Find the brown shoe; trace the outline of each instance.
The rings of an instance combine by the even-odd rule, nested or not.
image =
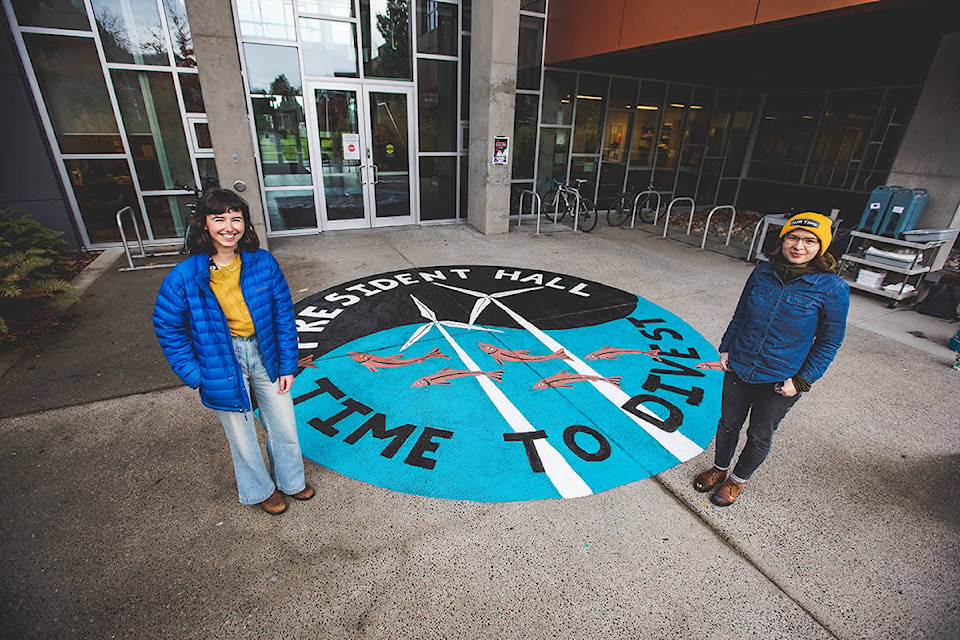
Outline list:
[[[727,477],[727,470],[718,470],[715,466],[702,472],[696,476],[693,485],[696,491],[703,493],[710,491]]]
[[[718,506],[728,506],[734,503],[742,491],[745,484],[729,478],[721,484],[717,490],[711,497],[711,502]]]
[[[315,496],[315,491],[313,487],[308,484],[306,484],[304,489],[294,494],[289,494],[290,497],[300,501],[305,501],[310,499]]]
[[[281,515],[287,508],[287,504],[283,494],[275,490],[272,495],[263,502],[259,503],[263,510],[272,515]]]

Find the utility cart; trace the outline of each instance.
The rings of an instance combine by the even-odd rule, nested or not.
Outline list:
[[[940,248],[953,241],[956,230],[949,234],[942,234],[930,241],[909,241],[854,230],[850,234],[850,241],[840,261],[839,272],[852,288],[864,291],[891,299],[889,307],[894,308],[902,301],[916,296],[923,276],[930,271]],[[844,266],[850,264],[856,265],[857,271],[855,278],[844,273]]]

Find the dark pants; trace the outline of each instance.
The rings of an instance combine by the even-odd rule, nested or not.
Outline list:
[[[716,436],[715,467],[723,469],[729,468],[738,443],[740,432],[749,411],[750,418],[747,434],[747,441],[732,473],[740,480],[747,480],[766,458],[771,448],[773,435],[781,420],[800,397],[800,393],[788,398],[774,392],[774,383],[750,384],[745,382],[732,372],[726,372],[723,383],[721,414]]]

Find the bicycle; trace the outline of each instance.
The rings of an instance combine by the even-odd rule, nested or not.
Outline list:
[[[576,187],[569,186],[563,178],[551,179],[547,182],[551,188],[547,193],[543,201],[544,203],[543,215],[555,222],[562,220],[568,211],[577,210],[576,226],[580,231],[589,232],[595,228],[598,218],[595,205],[591,200],[584,198],[580,195],[579,188],[582,184],[589,181],[582,179],[575,179]]]
[[[607,210],[607,221],[610,226],[618,227],[624,224],[628,218],[632,218],[634,209],[642,222],[653,223],[657,216],[659,204],[659,196],[653,191],[653,186],[651,183],[644,192],[623,192]]]
[[[188,213],[185,219],[184,224],[183,243],[178,253],[185,256],[189,253],[188,242],[190,227],[190,220],[196,212],[198,202],[203,193],[200,187],[184,185],[174,185],[178,188],[189,191],[194,195],[193,200],[187,204]]]

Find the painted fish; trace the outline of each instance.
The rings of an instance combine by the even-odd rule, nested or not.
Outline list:
[[[623,376],[608,377],[585,375],[567,372],[565,369],[558,373],[543,379],[533,385],[532,389],[537,390],[541,390],[549,388],[572,388],[572,383],[587,381],[604,381],[619,387]]]
[[[450,384],[450,380],[463,377],[473,377],[486,376],[497,382],[502,382],[503,370],[489,371],[453,370],[449,367],[445,367],[436,373],[425,376],[413,382],[410,386],[415,388],[433,385],[446,385]]]
[[[490,354],[497,363],[502,365],[506,362],[536,362],[557,359],[570,360],[563,347],[548,355],[530,355],[529,350],[518,350],[514,351],[508,350],[486,343],[480,342],[477,346],[486,353]]]
[[[313,360],[314,356],[311,354],[299,359],[298,363],[298,367],[302,369],[309,368],[317,368],[317,366]]]
[[[348,354],[351,359],[365,366],[372,372],[376,372],[381,368],[389,368],[400,367],[423,362],[430,358],[444,358],[449,359],[449,357],[440,352],[439,348],[435,348],[423,356],[412,358],[404,358],[402,354],[398,354],[387,356],[381,356],[360,352],[351,352]]]
[[[702,362],[695,365],[694,366],[695,369],[708,370],[712,370],[725,371],[726,369],[720,361],[714,362]]]
[[[620,355],[639,354],[650,356],[656,359],[660,352],[660,349],[653,349],[648,351],[622,348],[615,348],[608,346],[604,347],[585,356],[585,360],[611,359],[616,360]]]

